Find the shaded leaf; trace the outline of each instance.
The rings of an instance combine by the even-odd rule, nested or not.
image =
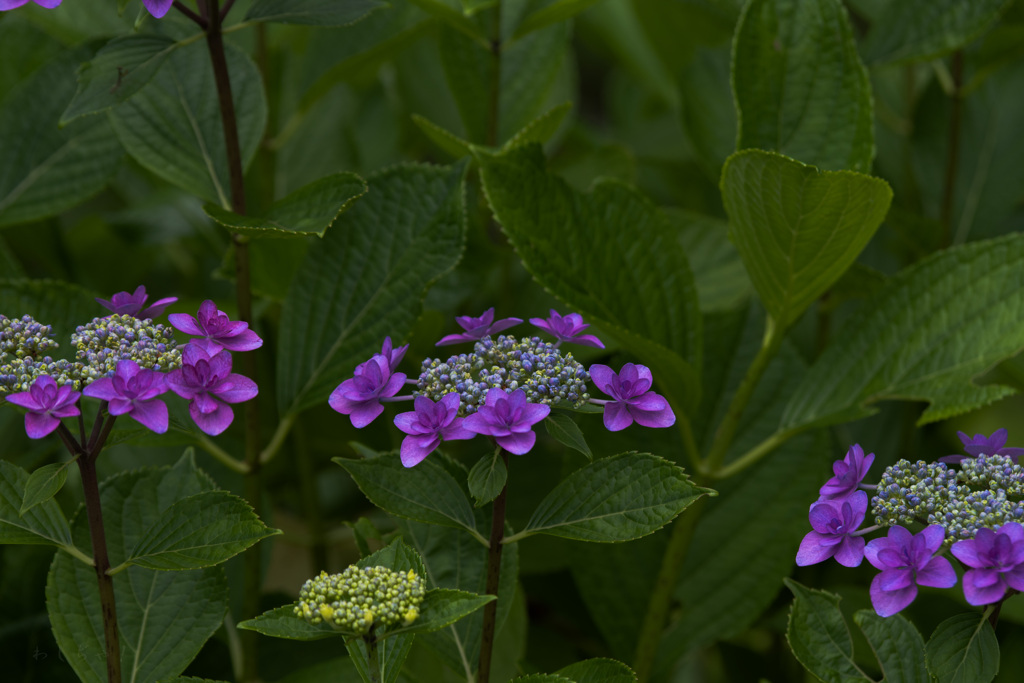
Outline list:
[[[420,607],[420,616],[410,625],[398,627],[385,635],[424,633],[439,630],[471,614],[496,598],[490,595],[480,595],[459,590],[437,588],[427,591]]]
[[[599,0],[556,0],[527,15],[519,25],[514,33],[513,40],[521,38],[526,35],[540,29],[556,23],[566,21],[594,4]]]
[[[483,45],[487,45],[489,41],[481,28],[464,14],[458,11],[442,0],[410,0],[408,1],[451,27]]]
[[[636,674],[625,664],[616,660],[603,658],[594,658],[577,662],[561,669],[555,673],[571,680],[575,683],[634,683],[637,679]]]
[[[853,642],[847,625],[838,607],[840,597],[824,591],[809,589],[790,579],[785,579],[786,586],[794,593],[794,601],[790,611],[786,636],[794,655],[801,664],[816,677],[827,683],[847,683],[853,681],[871,681],[853,662]]]
[[[675,209],[663,209],[674,228],[678,229],[678,239],[693,269],[694,278],[700,301],[700,309],[703,313],[736,308],[750,297],[752,286],[738,251],[728,238],[728,222],[718,218]]]
[[[593,461],[593,455],[579,427],[573,419],[563,413],[553,412],[545,419],[544,424],[548,433],[562,444],[574,449],[586,456],[588,460]]]
[[[389,3],[380,0],[255,0],[246,15],[245,21],[261,21],[319,26],[347,26],[359,21],[378,9],[387,8]]]
[[[77,326],[85,324],[94,316],[103,315],[105,310],[95,301],[96,293],[71,283],[54,280],[0,279],[0,309],[10,317],[31,316],[44,325],[52,325],[55,340],[63,346],[67,345],[71,334]]]
[[[238,629],[255,631],[267,636],[293,640],[308,641],[340,636],[351,635],[331,627],[328,623],[313,624],[294,613],[295,603],[273,608],[252,619],[241,621],[238,625]]]
[[[37,544],[74,547],[69,525],[59,505],[52,498],[30,507],[22,516],[20,511],[24,505],[26,488],[30,480],[30,475],[18,466],[6,460],[0,460],[0,544]]]
[[[503,148],[505,150],[532,143],[545,143],[556,133],[566,116],[572,109],[572,102],[566,102],[555,107],[529,122],[506,142]]]
[[[479,507],[495,499],[504,487],[507,479],[507,468],[503,458],[497,452],[484,455],[470,470],[467,482],[469,490],[475,501],[475,506]]]
[[[457,159],[470,155],[472,145],[445,129],[433,123],[427,119],[417,114],[413,114],[412,119],[415,125],[432,141],[440,148]]]
[[[974,612],[951,617],[938,625],[926,645],[926,658],[929,672],[941,683],[986,683],[992,680],[999,671],[1000,653],[998,640],[986,614]]]
[[[886,683],[931,683],[932,679],[928,672],[925,660],[925,642],[913,624],[901,615],[897,614],[889,617],[880,617],[872,610],[860,610],[854,616],[854,621],[865,635],[877,658]]]
[[[74,461],[68,461],[61,463],[53,463],[39,468],[30,475],[25,487],[24,496],[19,514],[24,515],[28,510],[37,505],[53,498],[65,484],[67,476],[67,467]]]

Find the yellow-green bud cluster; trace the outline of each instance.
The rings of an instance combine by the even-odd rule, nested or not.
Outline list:
[[[326,623],[340,630],[364,634],[376,626],[411,625],[419,615],[419,607],[425,595],[424,581],[413,571],[401,572],[378,566],[362,568],[352,565],[339,575],[323,572],[317,577],[306,582],[300,591],[300,599],[294,610],[295,614],[314,624]]]
[[[140,367],[161,371],[167,371],[181,367],[181,352],[173,337],[173,329],[161,324],[154,324],[151,319],[140,320],[129,315],[112,314],[106,317],[95,319],[86,325],[78,327],[72,335],[72,342],[78,359],[96,373],[96,377],[113,375],[119,360],[128,359],[135,361]]]
[[[0,359],[9,354],[19,358],[44,356],[47,350],[58,348],[59,344],[53,339],[52,326],[39,323],[35,319],[28,315],[12,319],[0,314]]]
[[[92,370],[81,363],[46,356],[37,361],[31,357],[17,358],[0,365],[0,395],[28,391],[38,376],[50,375],[59,386],[69,384],[76,390],[95,379]]]

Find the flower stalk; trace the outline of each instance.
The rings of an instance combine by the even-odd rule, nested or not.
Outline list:
[[[508,480],[492,504],[492,526],[489,542],[486,587],[486,593],[498,597],[501,561],[506,513],[506,504]],[[478,675],[478,683],[489,683],[497,617],[497,600],[488,603],[484,608],[483,626]],[[508,453],[503,449],[499,450],[507,470],[508,464]]]

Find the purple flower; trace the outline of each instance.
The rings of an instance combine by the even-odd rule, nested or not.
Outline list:
[[[447,335],[435,344],[436,346],[449,345],[464,342],[477,341],[488,335],[500,332],[522,322],[519,318],[507,318],[494,322],[494,308],[492,307],[476,318],[467,316],[456,317],[456,321],[466,332],[462,334]]]
[[[1007,430],[1003,428],[994,432],[990,437],[986,437],[982,434],[977,434],[972,438],[962,431],[958,431],[957,433],[964,446],[964,451],[972,457],[976,457],[982,454],[989,455],[1001,455],[1011,458],[1015,463],[1024,452],[1024,448],[1012,447],[1004,447],[1008,436]],[[958,464],[968,456],[956,454],[938,458],[941,463]]]
[[[14,9],[28,3],[28,0],[0,0],[0,11],[4,11]],[[62,0],[32,0],[35,4],[48,9],[54,8],[60,5]]]
[[[864,556],[865,541],[863,537],[850,535],[859,528],[866,514],[868,499],[865,491],[856,491],[849,498],[839,501],[820,501],[812,504],[809,514],[809,520],[813,529],[802,539],[796,558],[797,566],[805,566],[822,562],[834,556],[837,562],[848,567],[860,566]]]
[[[465,429],[462,425],[464,418],[457,417],[460,404],[459,393],[447,393],[437,403],[424,396],[417,396],[414,401],[414,411],[398,414],[393,422],[403,432],[407,434],[402,443],[401,450],[401,461],[406,468],[417,465],[439,446],[442,440],[461,440],[474,438],[476,433]]]
[[[650,390],[653,381],[650,370],[645,366],[626,363],[618,375],[607,366],[599,364],[592,365],[589,370],[592,380],[599,389],[615,399],[604,403],[604,425],[610,431],[619,431],[631,425],[635,421],[644,427],[669,427],[675,423],[675,416],[666,399]]]
[[[871,601],[877,613],[884,618],[897,613],[906,607],[916,598],[918,585],[942,588],[949,588],[956,584],[957,576],[951,564],[945,557],[935,556],[943,544],[945,532],[940,525],[930,525],[914,536],[907,529],[897,525],[890,528],[886,538],[878,538],[869,542],[865,549],[865,556],[872,565],[882,571],[873,579],[870,590]]]
[[[209,355],[215,355],[222,349],[241,352],[253,350],[262,346],[263,342],[253,331],[248,329],[248,323],[241,321],[231,321],[227,314],[217,309],[213,300],[206,300],[200,305],[197,319],[187,314],[169,314],[168,319],[175,328],[187,334],[199,337],[190,340],[189,344],[196,344]]]
[[[179,300],[175,297],[162,298],[146,308],[145,303],[148,296],[144,286],[140,284],[132,294],[125,292],[119,292],[113,295],[110,300],[94,299],[100,304],[115,314],[128,315],[140,319],[151,319],[160,315],[166,307]]]
[[[393,349],[392,342],[390,336],[387,336],[382,346],[381,355],[388,359],[389,367],[392,373],[395,371],[408,350],[409,344],[404,345]]]
[[[118,362],[115,373],[112,377],[102,377],[95,380],[83,390],[83,395],[108,401],[108,410],[111,415],[117,416],[126,414],[130,417],[156,433],[165,433],[168,427],[168,410],[166,404],[156,397],[168,391],[164,375],[151,369],[143,369],[133,360],[124,359]]]
[[[189,344],[182,355],[182,367],[171,372],[166,377],[166,383],[172,391],[183,398],[190,400],[189,413],[202,432],[215,436],[226,430],[233,420],[234,414],[228,403],[239,403],[255,397],[258,393],[257,385],[249,378],[231,372],[232,361],[230,353],[217,353],[211,356],[198,346]]]
[[[1001,601],[1009,587],[1024,592],[1024,527],[1014,521],[1003,525],[996,531],[986,528],[979,529],[974,539],[962,540],[955,543],[951,549],[952,554],[964,564],[972,568],[964,574],[963,583],[965,597],[968,603],[974,605],[983,605]]]
[[[583,322],[582,316],[577,313],[572,313],[562,316],[554,309],[550,309],[550,315],[548,319],[532,318],[528,319],[530,323],[554,336],[558,339],[556,347],[563,341],[567,341],[599,348],[605,348],[603,343],[594,335],[576,336],[591,325]]]
[[[163,17],[169,10],[173,3],[173,0],[143,0],[143,3],[152,16],[159,19]]]
[[[369,424],[384,411],[380,399],[395,396],[404,384],[406,379],[405,373],[392,373],[388,358],[381,354],[376,354],[369,360],[356,367],[353,378],[344,381],[331,393],[328,403],[336,411],[349,416],[354,427],[361,428]]]
[[[844,498],[855,491],[863,480],[874,461],[875,457],[873,453],[865,456],[860,444],[853,444],[842,461],[835,461],[833,465],[834,476],[827,481],[819,490],[820,500],[834,500]]]
[[[6,401],[29,410],[25,417],[25,427],[27,435],[33,439],[39,439],[53,432],[60,423],[60,418],[78,416],[81,412],[75,404],[81,395],[80,392],[74,391],[71,385],[66,384],[59,387],[51,376],[41,375],[33,382],[28,391],[15,393],[6,397]]]
[[[463,427],[472,432],[495,437],[498,444],[507,451],[516,455],[522,455],[530,451],[535,443],[536,436],[532,429],[533,425],[547,417],[550,412],[549,405],[529,403],[523,389],[518,389],[510,394],[499,388],[492,388],[487,391],[484,405],[479,407],[477,411],[463,420]]]

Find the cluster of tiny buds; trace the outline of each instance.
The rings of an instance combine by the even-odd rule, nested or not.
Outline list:
[[[38,377],[45,375],[52,377],[58,386],[69,384],[77,391],[100,375],[81,363],[62,359],[56,359],[46,356],[37,360],[31,357],[17,358],[0,364],[0,394],[15,393],[28,390]]]
[[[553,344],[542,340],[538,337],[516,339],[510,335],[499,335],[496,340],[488,336],[476,342],[472,353],[452,356],[446,360],[427,358],[422,363],[422,371],[417,383],[417,393],[436,401],[453,392],[458,393],[461,401],[459,414],[463,416],[475,413],[484,400],[489,388],[500,388],[509,393],[523,388],[528,402],[537,404],[562,405],[579,408],[590,398],[586,385],[590,378],[586,369],[568,352],[564,353]]]
[[[361,568],[353,565],[340,574],[328,574],[322,571],[317,578],[307,580],[300,591],[300,598],[293,612],[313,624],[326,623],[339,630],[361,634],[365,634],[378,625],[386,628],[400,624],[408,626],[419,617],[419,607],[425,596],[424,582],[415,571],[400,572],[377,566]]]
[[[59,344],[53,338],[52,326],[39,323],[29,315],[25,315],[20,318],[9,318],[0,314],[0,356],[13,355],[18,358],[43,356],[47,350],[57,348]]]
[[[173,330],[165,325],[153,323],[150,319],[140,320],[129,315],[112,314],[106,317],[96,318],[86,325],[77,327],[71,338],[78,360],[94,371],[96,377],[113,375],[120,360],[134,360],[140,367],[159,371],[168,371],[181,367],[181,352],[173,337]]]

